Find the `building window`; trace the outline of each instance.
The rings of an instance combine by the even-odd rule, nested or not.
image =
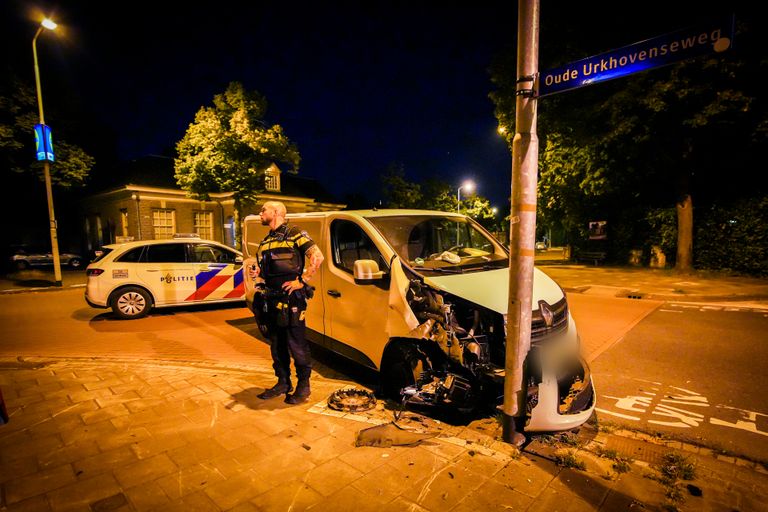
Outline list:
[[[194,227],[195,231],[201,238],[210,240],[213,239],[213,219],[212,212],[206,211],[194,211]]]
[[[153,209],[152,214],[154,237],[156,239],[172,239],[175,232],[175,211],[170,209]]]
[[[265,190],[272,192],[280,192],[280,171],[275,165],[271,165],[265,172]]]

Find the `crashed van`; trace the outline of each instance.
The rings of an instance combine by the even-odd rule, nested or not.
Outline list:
[[[473,219],[456,213],[418,210],[364,210],[288,214],[288,222],[301,228],[316,242],[326,259],[311,281],[316,290],[306,312],[307,338],[312,342],[379,373],[382,394],[412,406],[446,408],[466,412],[495,407],[503,402],[503,395],[509,272],[509,250]],[[576,428],[589,418],[595,406],[595,394],[589,367],[580,355],[578,334],[563,290],[543,272],[534,270],[531,348],[526,362],[527,388],[527,431],[558,431]],[[258,215],[248,215],[243,222],[243,254],[253,259],[269,227],[263,226]],[[246,278],[246,302],[252,310],[256,283]]]

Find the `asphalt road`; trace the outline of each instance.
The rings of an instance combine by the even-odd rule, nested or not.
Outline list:
[[[591,362],[598,390],[598,419],[647,431],[655,431],[736,454],[745,455],[757,460],[768,460],[768,396],[762,386],[768,369],[768,315],[765,311],[702,305],[696,306],[671,303],[662,305],[626,334],[620,341]]]

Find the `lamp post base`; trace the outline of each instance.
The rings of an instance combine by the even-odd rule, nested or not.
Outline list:
[[[526,439],[524,435],[520,432],[518,430],[516,423],[517,418],[502,412],[502,441],[515,445],[519,448],[525,443]]]

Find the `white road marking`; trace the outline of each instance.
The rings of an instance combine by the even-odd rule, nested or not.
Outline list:
[[[738,429],[768,437],[768,432],[758,429],[758,419],[763,423],[768,419],[768,414],[738,408],[724,405],[716,405],[713,412],[724,409],[736,412],[740,417],[734,421],[728,421],[715,417],[708,409],[701,413],[691,411],[681,407],[710,408],[711,405],[706,397],[694,391],[674,386],[667,386],[680,394],[660,393],[658,389],[654,394],[641,389],[640,393],[651,396],[633,395],[622,397],[607,395],[601,397],[615,401],[614,406],[620,410],[652,416],[646,421],[651,424],[680,428],[696,428],[707,422],[712,425]],[[642,421],[642,416],[635,416],[609,409],[595,407],[598,412],[634,421]],[[653,418],[656,416],[678,420],[668,421]],[[632,379],[641,382],[647,382],[640,379]]]

